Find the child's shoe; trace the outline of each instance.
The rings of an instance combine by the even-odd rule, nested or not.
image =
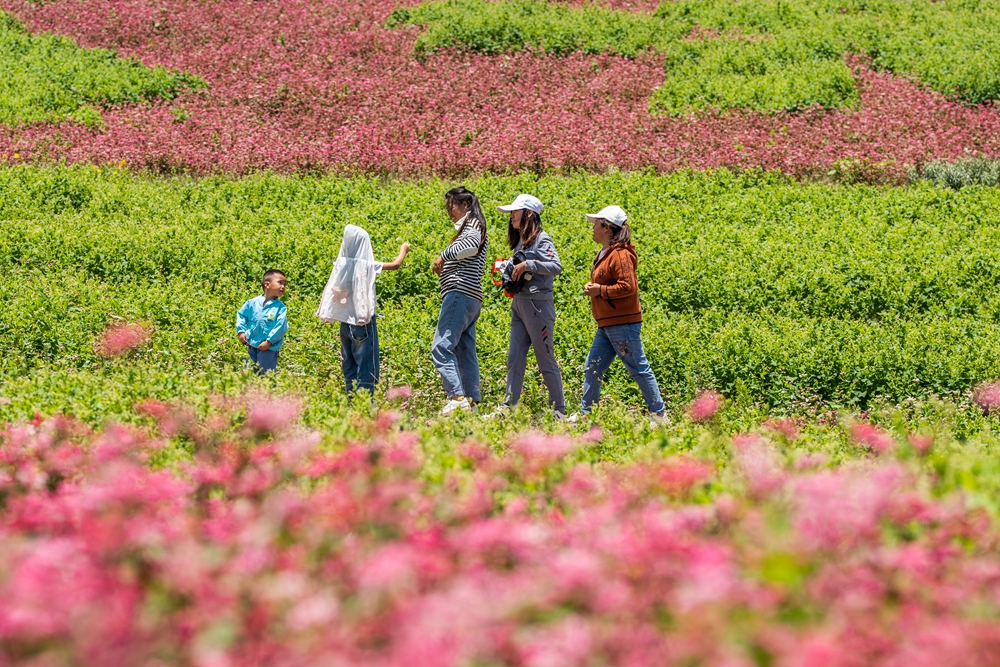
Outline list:
[[[471,405],[469,399],[463,396],[461,400],[449,399],[441,411],[441,415],[449,415],[458,410],[465,410],[467,411],[471,409]]]

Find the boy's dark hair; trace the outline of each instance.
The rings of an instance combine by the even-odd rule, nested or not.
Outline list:
[[[278,275],[282,276],[287,278],[286,274],[282,271],[278,269],[268,269],[264,274],[261,281],[261,286],[263,290],[265,283],[269,280],[273,278]]]

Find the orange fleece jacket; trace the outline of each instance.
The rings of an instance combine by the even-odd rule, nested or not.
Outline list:
[[[601,296],[591,296],[592,313],[599,327],[642,322],[642,313],[639,299],[636,275],[637,257],[634,247],[630,244],[624,247],[609,248],[603,256],[598,255],[594,262],[591,275],[591,282],[601,285]]]

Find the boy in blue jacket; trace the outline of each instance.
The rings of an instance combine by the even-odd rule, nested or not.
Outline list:
[[[284,336],[288,329],[286,307],[279,299],[285,293],[287,278],[281,270],[272,269],[265,273],[262,280],[263,295],[247,300],[237,313],[236,325],[237,335],[240,341],[247,346],[250,360],[254,367],[256,373],[262,375],[276,368],[279,352],[282,345]]]

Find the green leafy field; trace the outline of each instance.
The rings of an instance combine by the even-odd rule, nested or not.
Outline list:
[[[595,249],[583,213],[616,201],[629,211],[637,241],[646,351],[672,410],[681,410],[700,387],[718,388],[749,413],[799,412],[838,406],[854,409],[914,397],[961,397],[977,382],[1000,376],[1000,192],[973,186],[957,191],[927,184],[898,188],[801,185],[771,174],[715,174],[487,177],[468,181],[489,209],[493,256],[504,256],[505,220],[492,207],[525,190],[547,202],[543,222],[558,246],[566,272],[556,280],[556,346],[572,407],[580,398],[583,362],[595,328],[582,290]],[[234,311],[257,290],[264,269],[277,266],[288,272],[290,325],[277,385],[310,397],[309,420],[333,425],[345,406],[335,329],[313,317],[345,224],[359,224],[371,231],[377,256],[391,260],[402,240],[414,244],[403,270],[379,278],[384,385],[412,384],[417,414],[433,415],[444,398],[429,353],[440,298],[429,265],[451,235],[441,198],[452,182],[274,176],[157,180],[120,170],[82,167],[44,169],[21,166],[0,169],[0,257],[8,277],[0,289],[6,308],[0,332],[0,419],[15,420],[42,413],[68,412],[95,424],[112,417],[132,420],[134,402],[147,397],[200,400],[214,392],[237,393],[259,382],[239,372],[244,352],[233,336]],[[486,405],[502,399],[509,317],[507,300],[490,284],[478,336]],[[93,344],[108,323],[122,320],[149,322],[157,332],[149,345],[130,359],[101,360]],[[616,364],[606,385],[608,409],[627,421],[643,407],[637,388]],[[525,410],[543,418],[544,392],[534,371],[528,378]]]
[[[708,108],[746,108],[763,111],[804,108],[815,105],[831,108],[853,106],[858,93],[843,54],[854,53],[870,56],[875,66],[901,75],[914,75],[932,89],[975,105],[1000,95],[1000,5],[976,0],[846,0],[681,0],[663,3],[650,15],[592,6],[573,7],[543,0],[434,0],[415,7],[397,9],[389,25],[418,24],[427,27],[417,42],[418,53],[453,47],[491,54],[535,48],[558,54],[614,52],[632,58],[650,48],[665,55],[665,81],[650,100],[654,112],[675,115]]]
[[[11,126],[36,122],[54,122],[70,119],[90,125],[100,124],[100,108],[156,98],[170,99],[186,88],[205,85],[192,75],[171,72],[160,66],[149,68],[137,60],[118,58],[115,52],[102,49],[82,49],[68,38],[47,34],[29,35],[18,21],[8,14],[0,12],[0,124]]]

